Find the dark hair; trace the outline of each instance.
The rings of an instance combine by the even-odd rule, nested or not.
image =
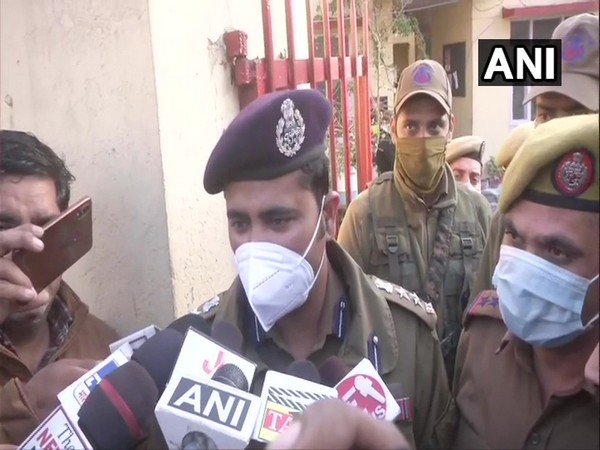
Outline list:
[[[314,195],[319,207],[321,206],[322,198],[330,192],[330,161],[326,154],[323,153],[322,155],[306,164],[301,169],[302,173],[300,179],[300,183],[303,188],[308,189],[313,192]]]
[[[70,198],[70,185],[75,179],[61,158],[49,147],[32,134],[20,131],[10,130],[0,130],[0,175],[33,176],[43,176],[51,178],[55,183],[57,194],[57,203],[62,212],[68,207]]]

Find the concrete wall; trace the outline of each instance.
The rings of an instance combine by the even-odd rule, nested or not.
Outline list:
[[[166,324],[173,315],[169,253],[162,167],[159,139],[147,0],[47,0],[0,0],[0,123],[2,127],[31,131],[65,157],[77,180],[74,185],[73,200],[89,194],[94,202],[94,248],[66,274],[66,279],[97,314],[124,332],[149,323]]]
[[[473,98],[472,54],[474,45],[472,37],[473,33],[472,18],[473,14],[470,1],[460,1],[460,2],[423,11],[417,15],[420,21],[429,32],[430,48],[430,57],[443,65],[443,45],[466,42],[466,93],[465,97],[453,97],[453,103],[454,114],[456,119],[455,137],[471,134],[473,127],[473,115],[471,106]]]
[[[474,0],[475,6],[472,11],[472,33],[473,39],[471,65],[472,80],[474,84],[472,102],[473,134],[480,135],[486,139],[486,151],[485,160],[496,154],[501,144],[515,125],[511,123],[512,109],[512,87],[477,87],[478,73],[478,52],[477,39],[501,39],[510,37],[510,21],[502,17],[502,4],[494,0]]]
[[[74,186],[74,199],[85,194],[94,197],[94,249],[67,273],[65,277],[94,311],[124,334],[152,322],[162,326],[227,287],[234,276],[233,258],[228,241],[223,197],[205,195],[202,184],[205,161],[221,133],[238,111],[237,95],[220,37],[226,30],[239,29],[248,32],[250,57],[262,56],[263,46],[260,0],[227,0],[219,1],[175,0],[0,0],[0,127],[30,130],[64,156],[78,179]]]

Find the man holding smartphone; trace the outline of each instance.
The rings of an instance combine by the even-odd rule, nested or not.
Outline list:
[[[60,277],[38,293],[33,289],[31,280],[11,261],[11,253],[18,250],[41,252],[44,246],[42,226],[65,211],[69,205],[70,184],[74,179],[62,160],[48,147],[31,134],[18,131],[0,130],[0,444],[19,444],[58,404],[55,395],[89,370],[100,360],[109,355],[109,344],[117,340],[118,336],[111,328],[90,313],[87,307]]]

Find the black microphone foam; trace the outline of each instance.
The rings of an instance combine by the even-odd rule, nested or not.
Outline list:
[[[217,321],[213,324],[211,335],[212,339],[226,348],[241,355],[243,343],[243,337],[239,329],[232,324],[226,321]]]
[[[190,327],[194,329],[207,336],[210,335],[210,326],[207,321],[197,314],[189,313],[177,319],[170,324],[167,328],[175,330],[179,332],[184,336]]]
[[[212,380],[223,383],[232,387],[248,392],[249,388],[249,383],[246,377],[240,368],[233,364],[224,364],[218,368],[212,376]]]
[[[322,365],[318,368],[321,379],[321,383],[329,387],[335,387],[350,371],[347,367],[342,358],[338,356],[333,356],[326,359]]]
[[[309,381],[317,383],[321,383],[321,378],[318,371],[316,367],[312,362],[305,360],[298,360],[291,363],[288,367],[286,372],[290,375]]]
[[[180,450],[219,450],[215,443],[213,439],[206,434],[202,432],[196,431],[191,431],[184,436],[181,443]]]
[[[162,394],[169,379],[178,357],[185,338],[180,332],[170,328],[166,328],[153,336],[132,354],[131,360],[136,361],[147,371],[154,381],[159,393]]]
[[[96,388],[92,390],[81,407],[78,414],[79,418],[78,425],[94,449],[134,448],[147,434],[154,416],[154,408],[159,396],[155,383],[146,370],[134,361],[131,361],[107,375]]]

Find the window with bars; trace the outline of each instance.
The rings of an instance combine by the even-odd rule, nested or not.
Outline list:
[[[516,21],[511,21],[510,36],[511,39],[550,39],[554,30],[566,17],[559,17],[557,18],[550,18]],[[512,89],[512,121],[517,123],[525,121],[532,121],[535,117],[535,105],[533,101],[523,106],[523,102],[528,88],[524,86],[514,86]]]

